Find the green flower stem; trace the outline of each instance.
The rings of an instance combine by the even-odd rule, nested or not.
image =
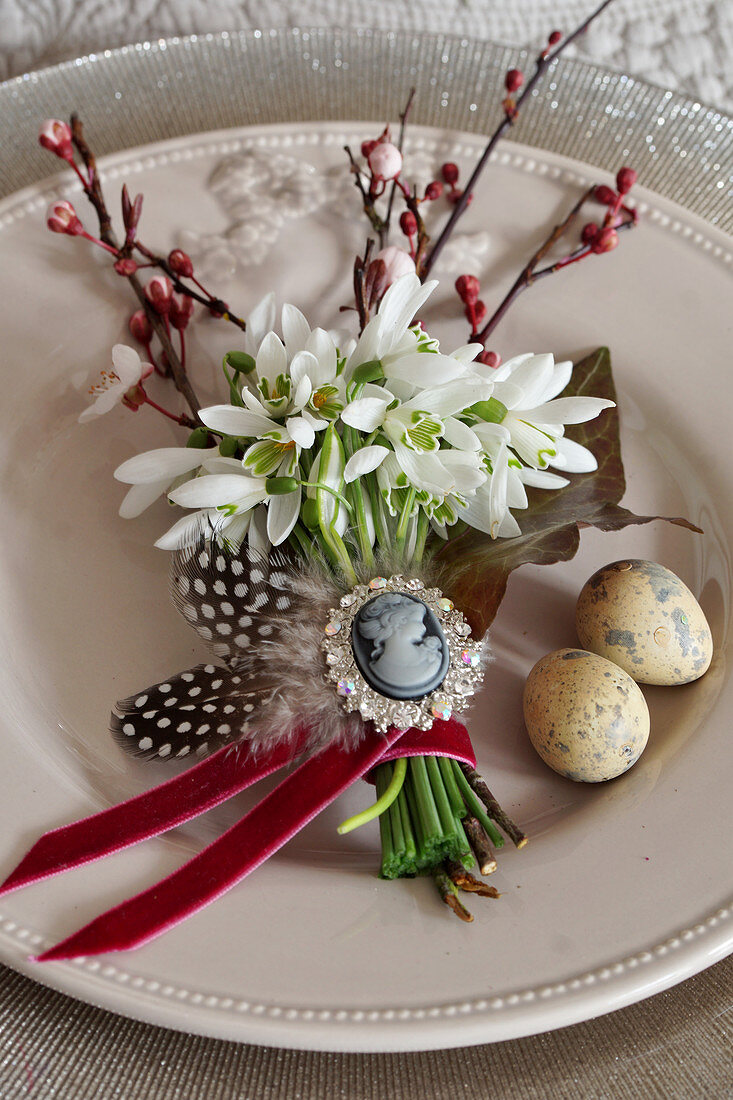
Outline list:
[[[364,479],[371,503],[372,507],[372,515],[375,528],[375,541],[377,546],[385,548],[391,546],[391,540],[387,530],[383,522],[381,502],[381,496],[375,472],[372,472]]]
[[[313,540],[308,532],[303,528],[301,523],[297,522],[291,534],[289,540],[296,550],[305,556],[306,560],[313,556]]]
[[[451,759],[444,757],[438,757],[437,761],[445,787],[454,815],[460,819],[466,816],[467,810],[456,781],[453,771],[453,767]]]
[[[503,847],[504,839],[494,824],[487,815],[485,808],[471,787],[463,773],[457,761],[453,761],[453,771],[465,803],[471,814],[476,817],[483,827],[491,841],[496,848]]]
[[[455,817],[456,827],[456,833],[458,840],[458,846],[460,850],[460,861],[466,869],[470,869],[476,866],[476,860],[473,854],[470,843],[467,836],[460,817]]]
[[[380,836],[382,855],[381,873],[384,877],[389,878],[397,877],[395,855],[389,814],[384,814],[379,817]],[[375,778],[378,796],[384,793],[388,784],[386,777],[380,774],[381,769],[378,770]]]
[[[409,873],[415,873],[417,858],[417,848],[407,796],[404,786],[393,807],[399,811],[405,844],[405,859],[408,867],[413,868]]]
[[[357,479],[346,486],[351,499],[356,520],[355,527],[362,561],[370,569],[374,567],[375,561],[369,534],[361,479]],[[344,431],[344,445],[347,459],[361,447],[356,430],[350,426],[345,426]]]
[[[417,534],[415,548],[412,557],[412,563],[415,565],[420,565],[423,558],[426,540],[429,532],[429,519],[427,513],[420,507],[417,518]]]
[[[424,757],[410,757],[410,770],[415,792],[418,813],[425,842],[426,852],[429,852],[444,835],[438,811],[430,784]]]
[[[301,481],[301,486],[305,488],[314,488],[329,493],[343,505],[348,510],[349,514],[353,514],[353,509],[352,505],[345,495],[341,493],[329,486],[321,482],[317,482]]]
[[[455,835],[455,816],[449,800],[436,757],[429,756],[420,758],[425,764],[427,774],[443,831],[448,836]]]
[[[404,551],[405,542],[407,537],[409,521],[411,517],[414,505],[416,494],[416,489],[410,486],[399,520],[395,540],[395,547],[400,552]]]
[[[373,805],[348,819],[338,826],[337,830],[338,834],[345,834],[367,823],[385,812],[398,796],[404,782],[407,766],[406,758],[399,758],[391,769],[392,776],[384,792]]]
[[[403,790],[405,795],[416,844],[416,863],[418,867],[425,866],[428,861],[425,846],[425,834],[418,808],[412,771],[409,767]]]

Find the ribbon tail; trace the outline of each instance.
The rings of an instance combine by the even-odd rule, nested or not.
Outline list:
[[[284,744],[256,757],[233,746],[226,746],[183,773],[131,799],[71,824],[48,832],[37,841],[0,887],[0,895],[74,867],[82,865],[155,836],[196,817],[226,800],[288,763],[298,751],[298,746]]]
[[[367,735],[355,750],[348,752],[339,746],[331,746],[304,762],[236,824],[191,860],[159,883],[99,916],[80,930],[37,957],[37,961],[61,960],[135,948],[153,939],[224,894],[265,861],[357,779],[367,773],[402,735],[402,731],[391,729],[386,736]]]

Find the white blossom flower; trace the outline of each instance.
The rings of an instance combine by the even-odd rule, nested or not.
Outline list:
[[[123,344],[115,344],[112,350],[113,370],[106,369],[102,371],[100,380],[89,391],[95,398],[95,402],[82,412],[78,419],[80,423],[85,422],[109,411],[121,402],[136,410],[145,400],[139,385],[154,371],[153,365],[142,361],[135,349]]]

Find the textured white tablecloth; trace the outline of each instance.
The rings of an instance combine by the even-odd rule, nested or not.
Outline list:
[[[228,0],[0,0],[0,80],[80,55],[137,41],[212,31],[291,26],[368,26],[384,29],[439,31],[520,44],[540,43],[553,27],[568,31],[578,24],[593,6],[593,0],[377,0]],[[576,52],[646,79],[697,96],[703,101],[733,112],[733,0],[616,0],[589,30]]]

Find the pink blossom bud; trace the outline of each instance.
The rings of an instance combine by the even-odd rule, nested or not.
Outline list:
[[[459,177],[459,170],[457,165],[452,162],[447,162],[442,165],[441,172],[444,181],[450,186],[454,186]]]
[[[402,171],[402,154],[392,142],[385,141],[375,145],[368,159],[372,174],[375,179],[396,179]]]
[[[386,270],[386,288],[403,275],[416,272],[414,262],[406,251],[396,246],[389,246],[379,252],[375,258],[384,262]]]
[[[522,71],[518,69],[510,69],[505,76],[505,87],[508,93],[511,94],[515,93],[524,84],[524,75]]]
[[[168,262],[170,267],[176,275],[186,278],[190,278],[193,274],[193,265],[191,259],[185,252],[180,249],[176,249],[171,251],[168,257]]]
[[[454,205],[461,199],[464,193],[461,189],[454,188],[448,193],[447,198],[450,203]],[[467,197],[466,205],[470,205],[473,200],[473,193]]]
[[[616,230],[611,227],[605,227],[599,233],[596,239],[592,245],[592,251],[596,254],[604,253],[612,250],[619,244],[619,239]]]
[[[361,153],[367,160],[375,148],[378,143],[376,140],[367,140],[361,143]]]
[[[129,321],[128,326],[133,338],[143,345],[149,344],[153,335],[153,331],[152,326],[144,310],[140,309],[133,313]]]
[[[365,296],[370,309],[379,301],[386,291],[388,287],[387,276],[387,269],[384,260],[377,258],[368,265],[366,273],[364,288]]]
[[[47,214],[47,227],[53,232],[71,235],[78,235],[84,232],[82,223],[81,223],[72,204],[65,200],[58,200],[50,205]]]
[[[621,195],[627,194],[635,184],[637,179],[637,174],[631,167],[622,167],[617,174],[616,179],[616,183],[618,190]]]
[[[433,201],[439,199],[443,193],[443,184],[437,180],[433,180],[426,186],[425,197],[428,201]]]
[[[413,236],[417,231],[417,221],[413,212],[409,210],[405,210],[402,214],[399,222],[401,230],[408,238]]]
[[[482,300],[477,300],[475,303],[467,304],[464,312],[467,320],[472,324],[475,330],[481,325],[486,318],[487,314],[487,308],[485,304]]]
[[[587,223],[583,228],[581,234],[581,239],[584,244],[589,245],[595,241],[599,232],[599,226],[594,223]]]
[[[477,277],[470,275],[462,275],[455,281],[455,288],[460,298],[465,304],[470,305],[474,304],[478,299],[480,291],[480,284]]]
[[[492,368],[498,368],[501,364],[502,360],[500,355],[493,351],[485,350],[479,354],[478,359],[479,362]]]
[[[150,279],[144,289],[145,296],[157,314],[164,315],[168,313],[173,292],[173,287],[171,282],[166,275],[156,275]]]
[[[116,272],[122,276],[126,276],[128,277],[136,273],[138,266],[135,260],[130,257],[125,257],[116,261],[113,266]]]
[[[548,40],[548,44],[553,47],[559,43],[563,37],[562,32],[558,30],[554,30],[549,36]]]
[[[606,185],[598,185],[594,191],[594,196],[597,201],[605,205],[611,206],[615,203],[617,197],[614,191]]]
[[[388,181],[394,179],[400,174],[402,167],[402,156],[396,146],[389,142],[379,142],[369,155],[368,160],[369,167],[375,179]]]
[[[183,331],[187,326],[193,313],[194,305],[193,299],[186,295],[173,293],[171,297],[169,312],[169,319],[172,326],[179,331]]]
[[[40,145],[60,158],[70,162],[73,158],[72,136],[70,127],[63,121],[56,119],[47,119],[40,126],[38,138]]]

